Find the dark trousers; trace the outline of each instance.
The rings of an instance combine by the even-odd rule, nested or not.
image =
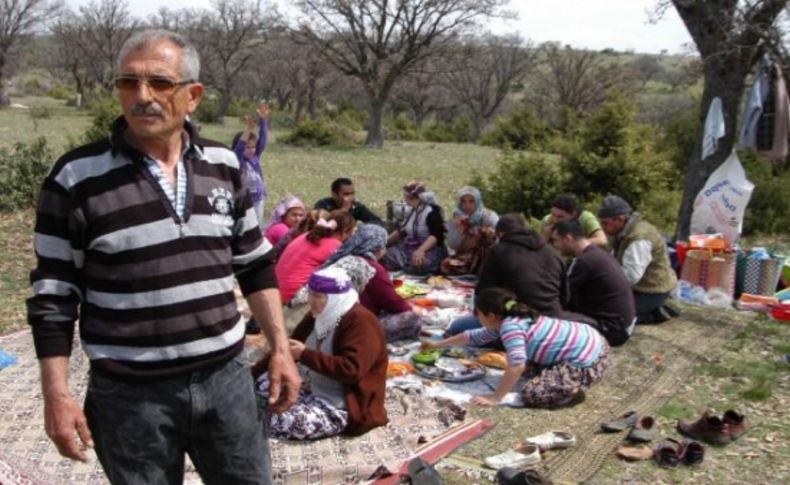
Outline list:
[[[229,362],[162,381],[139,383],[127,383],[92,372],[85,403],[85,411],[102,467],[112,484],[182,484],[184,476],[185,455],[187,453],[205,484],[271,484],[271,463],[266,432],[254,392],[254,383],[245,360],[238,356]]]
[[[669,292],[665,293],[654,294],[642,293],[634,291],[634,295],[637,318],[637,323],[639,323],[645,319],[649,319],[648,315],[663,305],[671,294]]]

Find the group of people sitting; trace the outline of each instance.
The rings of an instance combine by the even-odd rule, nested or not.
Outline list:
[[[620,196],[606,196],[596,215],[579,207],[571,195],[558,195],[538,231],[531,229],[522,214],[499,215],[484,206],[480,192],[472,186],[459,189],[451,219],[447,222],[435,195],[419,182],[410,182],[402,188],[407,209],[399,221],[386,223],[357,199],[352,181],[341,177],[331,184],[332,196],[318,201],[310,211],[297,197],[288,196],[277,204],[263,233],[275,249],[278,284],[283,302],[292,307],[307,304],[306,314],[290,338],[292,357],[301,364],[306,385],[297,405],[282,415],[270,414],[272,435],[296,439],[313,439],[340,433],[359,434],[387,422],[384,404],[388,342],[420,337],[422,309],[398,296],[389,272],[402,271],[412,274],[478,275],[473,313],[453,321],[442,341],[424,341],[423,347],[458,345],[494,346],[505,350],[507,367],[500,386],[490,396],[477,396],[473,403],[494,406],[525,376],[521,396],[526,406],[551,408],[566,405],[579,399],[587,388],[601,379],[608,365],[608,347],[622,345],[630,338],[637,323],[661,323],[676,314],[665,302],[677,282],[664,241],[656,228],[644,220]],[[264,374],[258,381],[259,391],[265,394],[269,385]]]

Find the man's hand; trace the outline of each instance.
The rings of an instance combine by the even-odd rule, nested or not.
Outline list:
[[[45,427],[47,435],[54,443],[62,456],[84,462],[89,461],[85,449],[93,447],[92,437],[83,410],[71,396],[64,395],[55,397],[45,397]]]
[[[269,375],[270,383],[268,404],[272,411],[279,414],[285,411],[296,402],[302,382],[294,361],[287,349],[283,351],[275,351],[271,356],[269,364]]]

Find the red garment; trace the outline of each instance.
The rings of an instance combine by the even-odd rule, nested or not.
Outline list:
[[[364,290],[360,295],[360,303],[375,315],[379,315],[383,312],[391,314],[398,314],[403,312],[412,311],[411,306],[401,297],[395,291],[394,286],[387,271],[377,260],[365,257],[364,259],[375,271],[374,275],[367,284]]]
[[[313,349],[305,348],[301,356],[300,363],[342,384],[346,392],[346,402],[348,414],[348,423],[343,434],[354,436],[363,434],[376,427],[387,424],[388,420],[385,407],[386,374],[388,363],[385,337],[381,325],[373,314],[361,305],[357,303],[342,317],[334,332],[333,345],[333,354],[329,355]],[[304,343],[314,328],[315,319],[309,312],[294,330],[291,337]]]
[[[283,303],[289,302],[300,288],[306,284],[310,275],[322,265],[342,244],[336,237],[325,237],[314,244],[307,240],[308,232],[299,236],[288,245],[280,256],[275,268],[281,298]]]

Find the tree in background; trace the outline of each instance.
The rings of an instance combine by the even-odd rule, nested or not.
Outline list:
[[[451,104],[446,88],[438,81],[448,70],[447,63],[440,58],[431,58],[417,65],[400,79],[393,89],[391,106],[396,113],[408,112],[412,121],[418,129],[422,128],[427,118],[441,108],[445,108]]]
[[[267,28],[276,16],[276,11],[270,6],[264,9],[260,0],[213,0],[211,11],[192,11],[187,17],[186,25],[181,25],[179,30],[187,34],[196,45],[200,53],[202,66],[201,75],[207,83],[214,87],[219,93],[219,105],[214,115],[217,120],[221,121],[227,113],[241,73],[250,66],[258,49],[263,47]]]
[[[24,38],[43,26],[56,17],[61,8],[61,3],[57,1],[37,0],[0,0],[0,108],[4,106],[3,100],[7,98],[4,90],[6,73],[5,68],[10,57],[15,49]]]
[[[494,117],[514,85],[520,83],[535,63],[534,51],[517,35],[507,35],[503,36],[487,35],[481,39],[471,38],[452,50],[448,58],[449,68],[444,76],[444,85],[467,115],[472,123],[472,131],[469,136],[471,140],[477,140],[486,124]]]
[[[356,77],[364,85],[369,105],[369,122],[366,146],[381,147],[383,143],[382,123],[385,106],[397,81],[423,60],[434,55],[482,20],[503,14],[499,10],[508,0],[400,0],[396,2],[357,0],[301,0],[296,3],[305,15],[298,30],[304,40],[312,44],[329,62],[346,75]]]
[[[546,66],[542,69],[536,70],[534,83],[530,87],[529,98],[540,115],[551,120],[553,125],[563,131],[568,131],[572,126],[574,119],[583,116],[601,105],[614,90],[623,91],[632,83],[628,71],[600,52],[573,49],[569,46],[562,47],[557,43],[545,43],[540,48],[540,54]]]
[[[721,97],[725,126],[725,135],[719,141],[716,152],[704,160],[701,159],[701,147],[704,130],[700,129],[697,138],[697,149],[692,152],[686,172],[682,200],[678,215],[676,234],[679,239],[688,239],[693,202],[711,174],[725,161],[734,148],[738,131],[738,115],[747,77],[766,49],[770,33],[773,29],[778,16],[787,4],[787,0],[722,0],[714,2],[703,0],[671,0],[689,32],[702,58],[704,77],[704,85],[698,122],[703,127],[708,109],[714,97]],[[658,10],[669,8],[669,3],[663,0],[658,6]]]
[[[67,10],[54,26],[52,31],[55,37],[58,48],[58,62],[60,69],[67,71],[73,79],[78,93],[85,97],[95,85],[110,94],[113,88],[117,60],[122,45],[141,23],[130,15],[128,3],[124,0],[100,0],[79,8],[77,14]]]

